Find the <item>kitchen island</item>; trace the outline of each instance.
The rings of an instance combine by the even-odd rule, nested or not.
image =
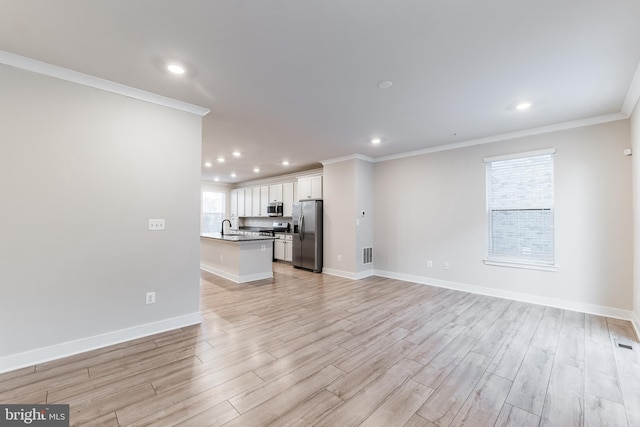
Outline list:
[[[211,233],[201,233],[200,269],[215,274],[238,283],[243,283],[258,280],[272,278],[273,274],[272,266],[274,237],[231,234]]]

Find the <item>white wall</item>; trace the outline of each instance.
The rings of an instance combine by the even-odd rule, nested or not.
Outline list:
[[[616,315],[632,308],[632,217],[631,160],[621,153],[629,144],[629,120],[605,124],[377,163],[375,167],[375,224],[376,272],[383,275],[458,287],[496,295],[508,296],[590,311],[610,307],[609,314]],[[485,170],[484,157],[542,149],[555,147],[555,227],[557,272],[540,271],[485,265],[487,234],[485,195]],[[450,262],[451,270],[443,270],[444,261]],[[433,260],[433,268],[427,268],[427,259]]]
[[[640,331],[640,108],[636,106],[630,119],[633,172],[633,202],[634,206],[633,211],[634,248],[633,252],[634,256],[633,283],[633,298],[634,322],[636,327],[636,331]]]
[[[355,159],[356,187],[356,200],[354,216],[356,220],[356,245],[355,249],[356,265],[356,272],[360,274],[373,271],[373,264],[363,264],[363,248],[368,247],[373,247],[374,243],[374,222],[375,218],[374,207],[374,168],[373,164],[365,160]],[[375,262],[376,247],[373,251]],[[366,213],[362,217],[362,211]]]
[[[199,318],[199,232],[201,117],[92,88],[0,65],[0,190],[1,198],[0,245],[0,371],[45,358],[54,357],[165,328]],[[149,218],[165,218],[166,232],[146,231]],[[156,291],[157,304],[145,305],[146,291]]]
[[[373,265],[363,265],[362,258],[362,248],[374,245],[374,212],[373,164],[365,160],[354,158],[342,161],[325,163],[323,171],[324,225],[324,262],[325,272],[352,278],[364,277],[373,273]],[[338,261],[338,254],[343,258]],[[365,216],[361,214],[364,210]]]
[[[325,164],[323,170],[323,208],[324,212],[323,227],[323,255],[324,271],[336,274],[345,274],[349,275],[356,272],[356,228],[355,223],[356,201],[356,159],[333,163]],[[338,262],[338,255],[342,257]]]

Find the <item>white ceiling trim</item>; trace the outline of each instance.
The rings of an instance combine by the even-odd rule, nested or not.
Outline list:
[[[321,175],[323,174],[323,168],[316,168],[312,169],[290,173],[283,175],[279,175],[265,178],[261,178],[252,180],[228,184],[235,189],[253,187],[265,185],[278,184],[288,182],[295,182],[301,177]],[[203,181],[203,183],[216,183],[209,181]]]
[[[352,155],[348,155],[340,157],[320,161],[320,163],[324,166],[328,165],[329,164],[337,163],[356,159],[363,160],[369,162],[374,162],[377,160],[375,159],[365,155],[359,154],[350,154]]]
[[[78,84],[114,93],[147,102],[202,116],[208,114],[210,110],[196,105],[187,103],[131,87],[82,73],[36,60],[0,50],[0,64],[3,64],[28,71],[56,78]]]
[[[497,142],[512,139],[577,128],[621,120],[628,119],[628,115],[622,112],[598,116],[589,118],[546,126],[508,133],[482,138],[443,145],[414,151],[375,158],[374,161],[379,162],[409,157],[450,150]]]
[[[640,98],[640,62],[636,69],[624,102],[621,111],[628,116],[632,116],[631,115]]]

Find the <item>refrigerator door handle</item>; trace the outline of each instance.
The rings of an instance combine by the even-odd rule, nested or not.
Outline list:
[[[304,216],[302,215],[300,215],[299,220],[299,232],[300,240],[304,240],[304,228],[303,224],[304,220]]]

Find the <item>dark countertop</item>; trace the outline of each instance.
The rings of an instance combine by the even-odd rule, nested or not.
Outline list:
[[[282,233],[279,231],[274,231],[274,227],[261,227],[247,226],[243,226],[236,229],[230,229],[233,231],[254,232],[271,232]]]
[[[226,233],[223,235],[220,233],[202,233],[200,237],[233,242],[253,241],[266,240],[274,240],[274,237],[268,236],[239,235],[231,233]]]

